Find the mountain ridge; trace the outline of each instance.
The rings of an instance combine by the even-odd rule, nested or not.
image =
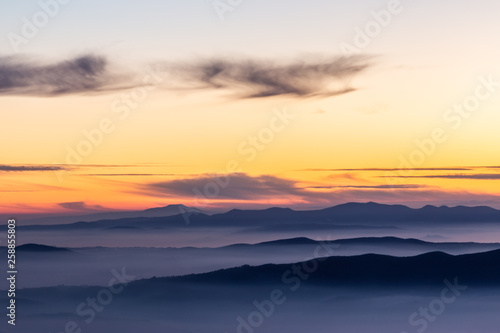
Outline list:
[[[75,229],[120,227],[155,228],[175,228],[208,226],[219,227],[250,227],[279,228],[282,224],[285,231],[287,227],[306,228],[313,225],[320,228],[328,228],[334,226],[389,227],[424,225],[444,225],[470,223],[493,223],[500,222],[500,210],[485,206],[477,206],[473,207],[461,206],[452,207],[444,206],[437,207],[428,205],[421,208],[412,208],[402,205],[388,205],[369,202],[367,203],[347,203],[323,209],[298,211],[287,208],[276,207],[260,210],[240,210],[234,209],[224,213],[208,215],[200,211],[194,211],[184,215],[187,210],[174,215],[149,217],[145,216],[116,219],[109,219],[86,222],[82,221],[64,224],[38,225],[19,226],[22,228],[35,230],[46,229]]]

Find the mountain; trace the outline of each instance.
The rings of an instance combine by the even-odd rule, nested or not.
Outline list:
[[[273,231],[302,230],[338,228],[377,228],[398,227],[466,225],[470,224],[477,225],[482,223],[493,224],[500,222],[500,211],[492,208],[483,206],[473,207],[458,206],[454,207],[440,206],[442,207],[428,206],[416,209],[400,205],[387,205],[370,202],[368,203],[348,203],[320,210],[298,211],[286,208],[273,208],[261,210],[232,210],[222,214],[207,215],[198,210],[180,205],[170,206],[138,212],[121,213],[128,217],[117,219],[115,213],[106,213],[106,220],[100,220],[93,222],[81,222],[48,226],[41,225],[19,227],[33,230],[104,229],[120,227],[133,227],[147,229],[151,229],[195,227],[236,227],[255,228],[255,231]],[[92,220],[101,214],[95,214],[85,219]],[[186,212],[194,212],[194,214],[182,214]]]
[[[332,249],[336,256],[349,256],[372,253],[384,255],[401,256],[411,256],[431,252],[444,252],[448,254],[457,255],[490,251],[500,249],[500,243],[453,242],[429,242],[411,238],[385,237],[366,237],[342,239],[326,241],[318,241],[304,237],[296,237],[298,238],[282,239],[252,244],[237,244],[216,248],[205,248],[204,250],[215,256],[219,253],[223,253],[223,250],[232,250],[231,254],[238,254],[243,258],[250,255],[264,255],[271,252],[275,256],[281,253],[291,254],[296,253],[306,256],[314,251],[317,246],[328,244]],[[202,248],[189,248],[193,250],[202,250]],[[201,252],[198,256],[202,256]],[[295,258],[302,258],[298,256]]]
[[[127,292],[151,296],[157,298],[162,297],[163,291],[175,289],[175,285],[185,285],[210,284],[210,288],[203,288],[210,292],[217,293],[217,287],[234,285],[240,288],[246,286],[273,285],[286,285],[299,276],[311,286],[344,286],[370,287],[421,286],[442,285],[444,279],[453,280],[456,276],[465,284],[480,287],[496,286],[500,288],[500,250],[455,256],[440,252],[432,252],[410,257],[399,257],[371,254],[343,257],[336,256],[288,264],[266,264],[258,266],[247,265],[204,273],[179,276],[143,279],[131,282],[127,287]],[[48,287],[45,291],[56,291],[59,287]],[[71,287],[70,289],[78,291],[85,288]],[[169,298],[172,296],[165,293],[164,297]]]
[[[473,207],[461,206],[452,207],[444,206],[439,207],[428,205],[418,209],[414,209],[403,205],[388,205],[369,202],[367,203],[348,203],[316,211],[309,211],[304,214],[311,216],[335,217],[336,219],[351,222],[359,222],[368,220],[374,223],[398,222],[401,224],[410,224],[414,222],[427,223],[439,222],[443,224],[449,223],[470,222],[500,222],[500,211],[486,206],[477,206]]]
[[[323,241],[317,241],[305,237],[301,237],[263,242],[255,244],[236,244],[239,245],[245,245],[251,247],[284,246],[315,245],[320,245],[326,243],[335,244],[344,247],[369,247],[373,249],[383,247],[401,249],[409,248],[426,250],[427,252],[438,251],[455,251],[467,248],[473,249],[478,252],[500,249],[500,243],[487,243],[465,242],[430,242],[412,238],[402,238],[387,236],[385,237],[363,237]],[[230,247],[236,245],[230,245]]]
[[[16,247],[16,251],[23,252],[27,252],[46,253],[52,252],[56,253],[67,252],[71,252],[69,249],[38,244],[34,244],[30,243],[31,244],[27,244],[21,245]],[[5,247],[2,249],[6,249]]]
[[[429,205],[418,209],[414,209],[403,205],[388,205],[369,202],[367,203],[348,203],[318,210],[295,211],[287,208],[274,208],[262,210],[233,210],[223,214],[216,214],[211,216],[214,223],[240,225],[254,225],[316,223],[342,225],[350,225],[357,224],[367,226],[403,226],[412,225],[416,222],[422,224],[477,223],[483,222],[487,223],[500,222],[500,211],[486,206],[469,207],[463,206],[452,207],[444,206],[437,207]]]
[[[329,257],[322,261],[314,259],[309,261],[292,264],[249,266],[248,265],[201,274],[192,274],[184,276],[163,278],[155,280],[145,280],[134,282],[138,285],[143,285],[152,282],[156,284],[175,282],[227,284],[247,284],[278,283],[282,282],[284,274],[293,266],[302,268],[302,273],[307,276],[307,282],[313,285],[364,285],[368,286],[381,285],[390,286],[395,284],[408,286],[442,284],[445,278],[452,279],[459,276],[462,282],[479,286],[500,286],[500,249],[487,252],[455,256],[440,252],[433,252],[411,257],[399,257],[371,254],[347,257]]]
[[[34,244],[20,245],[18,249],[20,267],[24,274],[19,277],[19,286],[23,288],[62,285],[94,285],[106,282],[102,271],[117,267],[125,267],[139,279],[144,279],[156,276],[178,276],[193,273],[201,273],[239,266],[246,264],[256,266],[270,263],[275,264],[293,263],[313,256],[322,257],[328,256],[349,257],[370,254],[387,255],[401,257],[408,257],[438,251],[453,255],[458,255],[490,251],[500,249],[500,243],[436,243],[426,242],[415,239],[404,239],[392,237],[371,237],[320,241],[299,237],[300,238],[281,239],[253,244],[235,244],[216,248],[198,247],[162,248],[140,247],[126,248],[112,247],[58,248]],[[0,254],[7,255],[7,247],[0,247]],[[73,272],[79,272],[76,276]]]
[[[67,248],[44,245],[40,244],[30,243],[16,246],[16,253],[47,254],[65,254],[74,253],[73,251]],[[7,252],[8,248],[5,246],[0,246],[0,252]],[[52,257],[47,257],[48,264],[53,260]],[[45,260],[37,256],[37,260]]]
[[[65,224],[77,222],[88,222],[102,220],[107,220],[127,218],[150,217],[161,217],[182,214],[187,212],[192,213],[202,213],[201,210],[180,204],[176,205],[170,205],[138,211],[126,211],[108,212],[85,215],[62,216],[44,217],[45,218],[30,219],[23,222],[23,223],[28,225],[47,224]]]

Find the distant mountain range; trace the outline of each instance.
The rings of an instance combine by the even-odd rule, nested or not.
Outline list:
[[[202,211],[198,209],[185,206],[185,205],[180,204],[178,205],[171,205],[143,210],[137,211],[123,211],[99,213],[84,215],[63,216],[43,217],[45,218],[30,219],[23,222],[31,225],[38,224],[64,224],[76,222],[88,222],[102,220],[106,220],[127,218],[150,217],[161,217],[182,214],[187,212],[192,213],[202,213]]]
[[[458,206],[454,207],[440,206],[442,207],[426,206],[418,209],[414,209],[401,205],[387,205],[370,202],[368,203],[349,203],[319,210],[297,211],[287,208],[272,208],[261,210],[239,210],[235,209],[221,214],[208,215],[196,209],[180,205],[174,205],[137,212],[111,213],[88,215],[84,218],[73,217],[81,222],[67,224],[23,226],[19,227],[28,230],[112,229],[151,229],[192,227],[238,227],[255,228],[255,231],[284,231],[288,230],[342,228],[372,228],[416,226],[418,225],[429,226],[435,225],[446,226],[461,224],[478,224],[482,223],[493,224],[500,222],[500,211],[492,208],[483,206],[473,207]],[[83,222],[92,220],[96,222]]]
[[[395,237],[366,237],[321,241],[314,240],[306,237],[298,237],[294,238],[281,239],[253,244],[242,243],[213,248],[201,247],[187,247],[175,248],[171,247],[159,248],[133,248],[136,253],[152,251],[166,253],[175,253],[180,256],[188,253],[201,257],[205,255],[213,256],[217,254],[230,253],[243,255],[264,254],[270,250],[275,256],[281,252],[288,253],[295,250],[307,254],[312,253],[314,247],[323,245],[327,242],[340,256],[343,251],[357,250],[362,253],[404,253],[409,250],[419,253],[442,251],[451,254],[458,254],[490,251],[500,249],[500,243],[453,242],[429,242],[411,238],[406,239]],[[15,250],[22,252],[52,254],[56,255],[63,252],[72,253],[97,253],[111,250],[118,253],[122,250],[128,252],[129,248],[96,247],[82,248],[64,248],[31,243],[18,246]],[[8,247],[2,246],[0,251],[6,251]]]
[[[500,248],[500,243],[476,243],[472,242],[466,243],[441,243],[429,242],[416,239],[406,239],[395,237],[362,237],[347,239],[331,240],[327,242],[340,245],[373,246],[373,245],[388,246],[394,245],[401,246],[407,245],[410,246],[427,246],[432,247],[436,246],[453,245],[459,246],[464,245],[488,246],[489,247],[494,246]],[[280,247],[311,245],[321,245],[325,241],[319,241],[304,237],[294,237],[296,238],[280,239],[253,244],[243,243],[233,244],[217,248],[195,247],[176,248],[168,247],[163,249],[198,249],[206,251],[220,249],[243,249],[273,247],[282,246]],[[67,248],[50,246],[46,245],[29,243],[15,247],[17,251],[36,252],[57,252],[87,249],[85,248]],[[7,251],[7,246],[1,246],[0,250]],[[102,249],[107,249],[104,247],[98,247]],[[153,248],[157,250],[162,248]]]

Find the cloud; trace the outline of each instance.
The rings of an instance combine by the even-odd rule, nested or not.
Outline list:
[[[307,191],[297,187],[295,181],[289,180],[267,175],[253,177],[243,173],[235,173],[226,175],[204,175],[193,178],[180,179],[153,183],[139,186],[141,190],[151,191],[156,195],[192,197],[199,196],[205,199],[224,199],[247,200],[278,197],[286,195],[289,196],[307,196]]]
[[[169,73],[169,84],[163,84],[163,88],[196,90],[201,89],[222,89],[230,91],[243,98],[254,98],[285,95],[299,97],[340,95],[356,90],[349,84],[352,78],[370,67],[369,58],[365,56],[323,58],[317,57],[304,57],[300,60],[288,62],[281,60],[272,61],[245,59],[233,59],[223,58],[172,63],[166,61],[155,64],[149,64],[149,68],[154,68],[158,77]],[[88,54],[53,63],[44,63],[27,56],[0,56],[0,95],[55,96],[80,93],[91,93],[129,89],[144,86],[144,75],[140,78],[129,68],[115,66],[104,55]]]
[[[65,168],[61,166],[45,165],[0,165],[0,171],[11,172],[20,172],[41,171],[56,171],[65,170]]]
[[[376,168],[378,167],[370,168],[311,168],[299,170],[297,171],[329,172],[359,172],[363,171],[370,172],[380,172],[403,171],[471,171],[481,169],[500,169],[500,166],[460,166],[458,167],[429,167],[401,168]],[[329,177],[335,177],[334,175]],[[405,177],[401,176],[403,178]]]
[[[119,165],[115,165],[111,164],[110,165],[88,164],[53,164],[45,165],[41,164],[19,165],[4,165],[0,164],[0,172],[26,172],[49,171],[74,170],[89,168],[118,168],[151,167],[156,167],[156,165],[140,164]],[[97,175],[95,176],[104,175],[125,175],[123,176],[131,175],[129,176],[138,175],[173,175],[171,174],[87,174],[90,175]],[[160,166],[171,166],[166,164]]]
[[[344,193],[356,190],[367,190],[363,193],[370,194],[373,199],[376,190],[394,192],[399,189],[404,190],[414,190],[428,187],[424,185],[405,184],[393,185],[315,185],[305,186],[296,180],[286,179],[268,175],[252,176],[242,173],[235,173],[224,175],[203,175],[198,177],[172,180],[138,185],[143,194],[155,196],[184,197],[207,200],[246,200],[250,201],[266,199],[293,199],[307,202],[336,200],[341,199]]]
[[[357,174],[348,172],[345,173],[337,174],[333,174],[326,177],[329,179],[335,180],[340,179],[346,179],[352,181],[363,181],[365,180],[357,176]]]
[[[377,172],[384,171],[382,172],[389,171],[411,170],[414,171],[467,171],[472,170],[476,168],[490,168],[488,167],[445,167],[443,168],[403,168],[405,169],[397,168],[364,168],[342,169],[338,169],[332,168],[334,169],[318,168],[314,169],[314,168],[299,170],[300,171],[326,172],[330,172],[337,171],[341,172],[364,171],[372,171]]]
[[[429,187],[427,185],[405,184],[399,184],[397,185],[349,185],[327,186],[312,186],[306,187],[304,188],[317,189],[332,189],[344,188],[367,189],[414,189],[425,188]]]
[[[356,90],[349,85],[349,81],[356,75],[370,67],[368,57],[358,56],[350,58],[340,57],[325,59],[317,57],[305,57],[300,60],[291,62],[277,61],[229,59],[225,58],[209,60],[202,60],[193,63],[171,64],[171,72],[189,89],[221,89],[230,90],[244,98],[254,98],[285,95],[289,95],[297,97],[322,96],[331,96],[344,94]]]
[[[48,96],[106,90],[116,83],[117,78],[108,71],[108,62],[106,58],[94,55],[85,55],[51,64],[42,64],[27,56],[19,57],[14,56],[4,57],[0,57],[0,95],[25,95]]]
[[[432,175],[410,176],[393,176],[391,177],[404,178],[429,178],[450,179],[464,179],[485,180],[500,180],[500,174],[449,174],[445,175]]]
[[[268,175],[252,176],[242,173],[235,173],[227,175],[204,175],[197,177],[134,185],[140,194],[157,197],[170,197],[183,200],[192,205],[216,205],[235,206],[231,202],[238,201],[242,204],[261,205],[285,205],[294,207],[302,205],[319,207],[323,207],[348,202],[363,202],[372,201],[391,204],[399,203],[416,207],[428,204],[449,205],[455,205],[486,202],[494,206],[500,206],[500,196],[491,194],[452,190],[447,190],[436,187],[430,187],[426,185],[405,184],[391,185],[384,184],[366,185],[332,185],[312,184],[308,185],[298,180],[286,179]]]
[[[109,176],[114,177],[123,177],[144,176],[174,176],[177,174],[151,174],[153,173],[147,174],[149,173],[143,174],[145,173],[139,174],[104,174],[100,173],[102,174],[84,174],[82,175],[89,176],[94,176],[105,177]]]
[[[78,201],[80,202],[68,202],[58,203],[57,205],[65,209],[82,212],[90,212],[106,210],[106,208],[100,205],[89,205],[82,201]]]
[[[153,167],[157,166],[157,165],[147,164],[55,164],[58,165],[67,166],[80,169],[89,168],[125,168],[144,167]],[[172,165],[166,164],[157,164],[161,166],[170,166]]]

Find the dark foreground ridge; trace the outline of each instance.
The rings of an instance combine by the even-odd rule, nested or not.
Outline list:
[[[411,257],[398,257],[370,254],[347,257],[331,257],[319,258],[293,264],[269,264],[258,266],[247,265],[200,274],[193,274],[182,276],[153,278],[134,281],[128,284],[124,294],[134,298],[139,295],[142,299],[150,297],[161,298],[163,294],[168,299],[187,296],[179,291],[194,288],[208,294],[218,294],[224,288],[247,288],[267,286],[282,286],[300,281],[314,287],[384,288],[441,286],[445,279],[452,280],[459,277],[461,283],[477,287],[500,287],[500,250],[455,256],[439,252],[433,252]],[[53,298],[58,296],[66,298],[87,293],[93,289],[98,290],[103,287],[51,287],[20,290],[20,295],[28,299],[33,295],[49,295]]]
[[[57,247],[30,243],[28,244],[21,245],[16,247],[16,251],[21,252],[27,252],[46,253],[50,253],[54,252],[61,253],[68,253],[72,252],[71,250],[64,248]],[[8,248],[4,247],[1,247],[0,250],[5,250]]]
[[[399,257],[371,254],[347,257],[331,257],[311,260],[294,264],[288,264],[253,266],[248,265],[201,274],[193,274],[184,276],[156,279],[162,282],[176,282],[226,284],[247,284],[278,283],[283,280],[283,274],[293,266],[299,267],[304,276],[308,275],[307,282],[318,285],[328,285],[389,286],[399,285],[404,286],[441,284],[445,278],[460,277],[461,281],[482,286],[500,286],[500,249],[487,252],[455,256],[440,252],[433,252],[411,257]],[[152,279],[134,282],[139,285],[151,283]]]

